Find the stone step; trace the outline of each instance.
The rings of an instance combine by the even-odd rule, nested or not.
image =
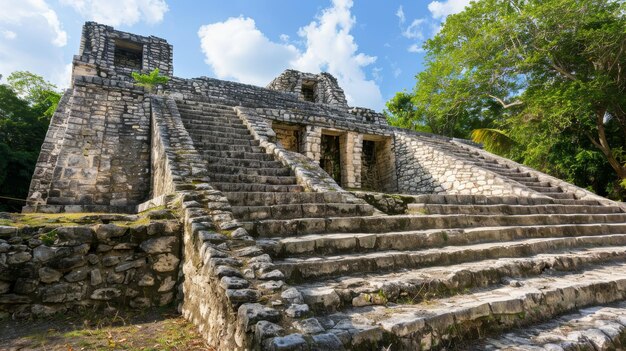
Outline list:
[[[305,302],[313,302],[311,307],[315,309],[317,313],[324,314],[327,309],[334,310],[371,305],[384,305],[390,303],[416,304],[435,297],[448,297],[469,289],[486,288],[504,285],[518,285],[520,279],[562,272],[571,272],[582,271],[593,266],[626,262],[626,248],[617,246],[590,249],[552,254],[540,254],[522,258],[490,259],[458,264],[453,266],[411,269],[388,273],[378,272],[344,276],[319,282],[307,282],[294,287],[303,295]],[[309,297],[331,302],[331,304],[321,306]]]
[[[254,140],[252,136],[248,133],[224,133],[211,130],[202,130],[194,129],[189,131],[189,133],[194,139],[198,139],[202,140],[216,138],[231,139],[240,141],[244,142]]]
[[[317,219],[269,220],[254,222],[242,222],[246,229],[260,237],[284,237],[300,235],[326,233],[357,233],[361,232],[380,233],[395,231],[404,231],[434,229],[507,226],[544,225],[575,224],[602,223],[615,223],[626,222],[626,213],[616,214],[588,214],[514,215],[505,216],[499,215],[407,215],[389,216],[351,217]]]
[[[426,194],[422,195],[410,195],[412,196],[403,195],[399,196],[414,198],[413,203],[436,204],[478,205],[495,205],[499,204],[520,205],[537,205],[552,204],[555,200],[547,198],[538,198],[509,196],[496,196],[474,195],[457,195],[435,194]],[[595,201],[594,204],[598,204]]]
[[[210,144],[206,143],[201,149],[198,144],[196,146],[199,152],[208,151],[224,151],[237,152],[258,153],[264,153],[264,151],[261,147],[257,146],[240,145],[224,144]]]
[[[536,177],[528,175],[530,174],[525,173],[521,173],[521,174],[517,176],[513,175],[507,175],[506,177],[512,180],[519,182],[527,182],[525,183],[532,182],[539,182],[539,179]]]
[[[487,169],[501,176],[509,178],[525,178],[527,179],[532,178],[530,174],[511,170],[507,169]]]
[[[577,312],[558,317],[547,322],[535,325],[531,328],[518,328],[499,337],[486,339],[467,345],[466,349],[478,351],[505,350],[593,350],[598,351],[621,350],[626,349],[626,302],[622,302],[605,305],[593,306],[581,309]]]
[[[259,141],[255,140],[249,140],[228,138],[216,137],[209,135],[203,136],[199,136],[191,136],[195,146],[201,150],[206,148],[207,146],[216,144],[223,145],[235,145],[248,146],[259,147]]]
[[[200,152],[205,156],[209,157],[226,158],[246,159],[262,161],[274,161],[275,159],[273,155],[268,154],[260,152],[231,151],[204,150]]]
[[[447,246],[473,244],[530,239],[604,235],[626,233],[626,223],[614,224],[575,224],[518,226],[434,229],[400,232],[374,233],[351,233],[317,234],[294,237],[259,240],[269,254],[275,257],[284,257],[320,255],[334,255],[359,252],[363,253],[390,250],[417,250],[437,248]]]
[[[535,181],[531,182],[523,181],[517,181],[521,184],[526,186],[539,187],[552,187],[551,183],[549,182]]]
[[[265,176],[242,174],[212,174],[210,178],[212,182],[239,183],[259,183],[271,185],[293,185],[297,184],[296,177],[292,176]]]
[[[606,206],[566,205],[555,204],[543,205],[451,205],[429,204],[408,204],[408,214],[477,214],[494,215],[498,214],[505,215],[553,214],[581,214],[586,213],[590,214],[613,213],[621,213],[622,211],[618,206]]]
[[[206,166],[208,172],[212,174],[224,174],[233,175],[242,174],[249,175],[272,176],[290,176],[292,171],[288,168],[251,168],[235,166],[224,165],[216,164]]]
[[[206,156],[203,158],[207,161],[209,165],[216,164],[224,166],[232,166],[248,168],[284,168],[283,164],[278,161],[269,161],[249,159],[226,158]]]
[[[537,205],[552,204],[575,205],[600,205],[596,200],[582,200],[562,199],[540,198],[505,196],[464,195],[451,195],[427,194],[425,195],[398,195],[407,198],[414,198],[413,203],[446,204],[452,204],[467,205],[471,204],[482,205],[494,205],[498,204],[521,205]]]
[[[192,123],[185,123],[187,129],[191,131],[202,131],[206,133],[218,132],[220,133],[233,134],[245,136],[250,136],[249,130],[243,126],[238,126],[242,128],[235,128],[231,126],[217,125],[203,125]]]
[[[234,183],[212,182],[211,184],[216,188],[221,191],[228,192],[291,192],[303,192],[304,190],[301,186],[297,185],[273,185],[258,183]]]
[[[303,218],[315,218],[336,217],[366,215],[371,215],[370,206],[365,205],[338,203],[309,203],[305,204],[294,204],[261,206],[233,206],[232,211],[236,218],[246,220],[286,219]]]
[[[626,234],[603,235],[553,238],[528,239],[506,242],[485,243],[461,246],[453,246],[415,251],[384,251],[368,253],[359,253],[334,256],[291,258],[274,261],[276,268],[283,272],[288,282],[295,282],[310,281],[314,279],[326,279],[343,275],[379,272],[386,272],[437,266],[448,266],[487,259],[522,257],[539,254],[556,253],[560,251],[608,246],[618,246],[626,244]]]
[[[346,348],[376,350],[386,347],[390,350],[416,350],[447,349],[466,346],[468,340],[493,333],[547,320],[584,307],[623,301],[626,297],[626,264],[617,264],[604,267],[595,267],[582,273],[528,278],[520,281],[521,286],[505,286],[485,291],[478,291],[435,300],[430,300],[417,304],[389,304],[385,306],[354,307],[341,312],[317,317],[316,321],[308,320],[307,325],[317,325],[314,329],[304,328],[302,323],[294,324],[305,334],[312,331],[336,336]],[[270,347],[285,344],[294,334],[269,340]],[[326,302],[313,296],[306,296],[309,302],[322,304]]]
[[[245,193],[239,192],[230,193],[225,191],[224,196],[228,198],[229,202],[234,206],[265,206],[289,204],[325,203],[344,203],[344,198],[342,193],[334,192],[321,193],[309,192],[295,193],[291,194],[281,193],[249,192]]]
[[[541,194],[555,199],[576,199],[575,195],[571,193],[555,192],[544,192]]]
[[[180,104],[177,104],[178,109],[182,114],[182,112],[211,113],[223,113],[236,114],[233,107],[224,105],[212,104],[200,103],[202,104],[195,104],[184,103]]]
[[[598,201],[594,200],[590,200],[570,199],[552,199],[553,203],[557,204],[570,205],[601,205]]]
[[[550,187],[538,186],[526,186],[529,188],[535,191],[543,193],[561,193],[563,192],[561,188],[560,187],[556,187],[548,186]]]
[[[183,115],[182,117],[183,123],[187,129],[200,128],[204,129],[208,128],[217,127],[223,127],[235,129],[240,130],[247,130],[247,127],[241,123],[240,119],[219,117],[207,116],[202,119],[198,119],[202,117],[192,117],[188,115]]]

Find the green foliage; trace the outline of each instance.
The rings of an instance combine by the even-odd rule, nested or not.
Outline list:
[[[45,245],[49,246],[53,245],[56,240],[58,237],[58,231],[55,229],[51,231],[40,235],[39,238]]]
[[[493,153],[500,154],[504,154],[509,152],[512,148],[515,143],[509,136],[505,131],[497,129],[489,128],[480,128],[472,131],[471,136],[472,141],[483,144],[486,150]]]
[[[626,93],[626,77],[623,73],[626,66],[626,3],[622,1],[590,0],[482,0],[472,2],[465,11],[448,17],[440,32],[426,43],[426,69],[417,75],[417,83],[410,100],[414,108],[412,121],[403,121],[404,125],[421,124],[429,126],[433,132],[450,136],[468,137],[475,128],[489,142],[506,135],[512,142],[498,142],[494,151],[504,152],[510,146],[507,156],[592,189],[597,192],[619,198],[614,185],[626,178]],[[588,172],[587,181],[581,174]]]
[[[54,90],[54,86],[40,77],[29,72],[13,72],[7,80],[9,84],[0,84],[0,196],[21,199],[25,199],[27,195],[31,177],[52,115],[57,106],[61,96]],[[5,200],[0,200],[0,210],[17,210],[25,204],[21,202],[9,202]]]
[[[142,74],[135,72],[132,73],[132,76],[136,83],[136,85],[144,87],[149,92],[153,92],[155,87],[159,85],[165,84],[169,81],[168,77],[160,75],[158,70],[160,69],[156,68],[148,74]]]

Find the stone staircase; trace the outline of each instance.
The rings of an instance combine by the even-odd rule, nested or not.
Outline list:
[[[371,215],[375,209],[366,204],[347,203],[344,193],[319,193],[305,192],[303,187],[297,184],[297,180],[292,171],[262,149],[236,114],[232,107],[196,101],[186,100],[177,103],[183,122],[191,137],[197,150],[201,152],[206,162],[212,185],[223,193],[232,206],[234,217],[249,224],[255,221],[271,219],[315,218],[348,216]]]
[[[519,327],[538,325],[535,335],[544,335],[568,313],[591,307],[610,309],[610,304],[626,301],[626,215],[618,206],[607,206],[591,200],[577,200],[574,196],[516,169],[511,169],[448,142],[438,146],[457,156],[519,182],[548,196],[534,198],[445,195],[418,195],[408,207],[408,214],[393,216],[373,216],[372,206],[348,202],[344,192],[306,193],[290,169],[265,152],[254,139],[230,107],[192,101],[180,101],[177,106],[197,149],[203,154],[212,184],[228,198],[235,216],[272,260],[267,269],[279,269],[286,286],[271,303],[285,308],[278,325],[264,320],[255,326],[264,350],[391,350],[494,349],[533,346],[544,348],[548,343],[530,342],[529,331],[514,331]],[[613,339],[626,336],[623,326],[611,334]],[[561,350],[569,334],[562,330]],[[586,309],[582,314],[600,318]],[[623,321],[616,317],[606,325]]]
[[[543,182],[529,173],[516,168],[511,168],[506,165],[498,163],[496,160],[486,158],[477,152],[465,147],[457,145],[445,140],[441,140],[437,138],[430,138],[424,137],[425,142],[439,149],[444,151],[465,162],[476,165],[480,167],[521,184],[526,187],[543,195],[556,199],[576,199],[575,195],[570,193],[564,192],[560,187],[554,186],[548,182]]]
[[[377,350],[478,349],[488,344],[469,346],[467,341],[538,323],[589,306],[601,306],[626,299],[626,215],[619,207],[601,206],[594,201],[568,200],[544,198],[502,198],[452,195],[422,195],[409,208],[415,215],[330,218],[321,223],[312,219],[260,221],[250,228],[293,288],[282,296],[296,310],[310,311],[294,318],[286,336],[273,338],[270,349],[294,350],[307,343],[311,335],[330,335],[339,349]],[[498,338],[488,341],[489,349],[497,349]],[[513,346],[511,339],[501,344]],[[290,345],[281,349],[275,345]]]

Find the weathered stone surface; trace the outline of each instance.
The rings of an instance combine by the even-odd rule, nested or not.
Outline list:
[[[175,247],[178,242],[178,238],[173,236],[169,237],[163,237],[150,239],[141,243],[140,248],[149,254],[166,253],[172,253]]]
[[[103,288],[95,290],[91,295],[90,298],[96,300],[101,300],[106,301],[114,299],[121,296],[121,290],[114,288]]]
[[[41,267],[38,272],[40,280],[45,283],[51,283],[59,281],[60,279],[63,275],[62,273],[56,270],[52,269],[48,267]]]
[[[153,269],[158,272],[170,272],[176,269],[180,260],[179,258],[172,254],[158,254],[156,261],[152,265]]]
[[[111,239],[120,237],[126,234],[128,228],[119,226],[114,224],[104,224],[96,226],[95,231],[97,237],[99,241],[107,241]]]

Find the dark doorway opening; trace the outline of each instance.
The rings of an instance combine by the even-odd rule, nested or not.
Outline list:
[[[133,42],[119,39],[115,41],[114,60],[114,65],[117,67],[122,67],[129,68],[135,70],[142,70],[143,52],[143,45]]]
[[[326,171],[340,186],[341,184],[341,168],[340,145],[340,136],[327,135],[323,134],[321,140],[321,148],[320,167]]]
[[[304,81],[302,84],[302,96],[305,101],[314,102],[316,102],[316,87],[317,85],[315,81]]]
[[[367,140],[364,140],[363,143],[362,155],[361,180],[361,184],[362,189],[377,191],[381,191],[380,178],[378,173],[376,147],[376,142]]]

